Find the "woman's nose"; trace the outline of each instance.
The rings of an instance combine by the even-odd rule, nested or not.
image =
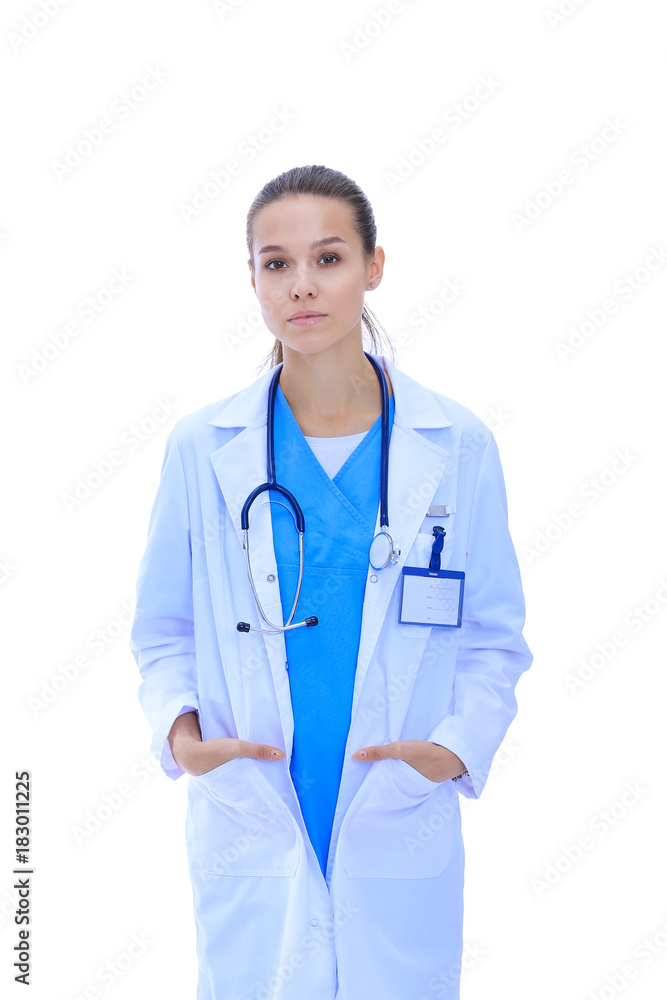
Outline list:
[[[293,281],[292,288],[292,294],[298,297],[315,294],[316,290],[316,283],[313,276],[304,271],[296,274]]]

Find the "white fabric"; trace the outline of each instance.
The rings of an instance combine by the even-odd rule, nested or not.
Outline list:
[[[357,434],[333,437],[318,437],[304,436],[316,457],[331,479],[333,479],[348,458],[369,431],[357,433]]]

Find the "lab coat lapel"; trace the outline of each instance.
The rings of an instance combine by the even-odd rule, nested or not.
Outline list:
[[[211,423],[218,426],[240,428],[239,433],[210,454],[210,459],[238,540],[239,591],[234,594],[234,607],[248,607],[250,615],[256,608],[245,566],[245,554],[242,548],[243,534],[240,521],[243,504],[253,489],[267,481],[266,412],[269,382],[273,374],[272,370],[260,377],[246,389],[228,399]],[[259,506],[270,497],[268,491],[257,498],[250,511],[250,552],[254,583],[263,608],[271,621],[283,621],[269,506]],[[291,748],[294,725],[287,676],[285,642],[282,634],[262,635],[274,680],[286,748]],[[231,557],[218,542],[207,553],[210,584],[218,639],[222,650],[228,645],[230,605],[229,596],[223,592],[221,559]],[[244,686],[244,676],[248,685],[248,671],[240,670],[230,672],[227,679],[231,702],[237,719],[245,718],[245,700],[252,695]],[[261,628],[268,628],[257,610],[250,620]],[[239,593],[246,594],[247,600],[238,601]],[[251,633],[240,641],[250,641]],[[267,580],[272,573],[274,582]]]

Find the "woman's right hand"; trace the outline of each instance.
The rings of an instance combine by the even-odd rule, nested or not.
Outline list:
[[[285,752],[271,745],[253,743],[237,738],[218,737],[202,740],[196,711],[190,711],[177,717],[169,734],[168,739],[175,762],[187,773],[196,776],[202,775],[220,765],[238,757],[249,757],[268,761],[283,759]]]

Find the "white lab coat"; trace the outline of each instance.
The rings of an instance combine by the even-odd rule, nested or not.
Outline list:
[[[396,398],[389,456],[389,527],[402,552],[397,565],[367,575],[350,725],[325,881],[306,830],[289,769],[294,727],[284,637],[236,631],[240,619],[262,627],[246,574],[239,514],[246,496],[266,478],[266,409],[270,370],[233,395],[179,419],[169,435],[137,585],[137,602],[130,644],[142,677],[137,694],[153,730],[152,751],[172,780],[185,774],[172,757],[166,735],[180,713],[196,709],[203,738],[232,736],[285,749],[286,757],[276,762],[237,757],[199,776],[188,775],[186,841],[193,894],[199,968],[198,1000],[338,1000],[458,998],[462,937],[464,852],[461,837],[459,796],[480,797],[495,755],[517,710],[514,686],[533,658],[523,637],[524,602],[517,559],[508,528],[505,487],[496,444],[491,431],[467,408],[411,379],[382,355],[374,355],[389,374]],[[398,601],[402,565],[428,566],[434,523],[447,527],[441,567],[465,571],[462,629],[398,624]],[[403,739],[429,740],[449,748],[464,761],[470,776],[436,783],[400,759],[359,762],[350,756],[357,749]],[[251,515],[251,548],[255,585],[269,619],[283,621],[268,504]],[[427,515],[431,504],[456,505],[449,517]]]

